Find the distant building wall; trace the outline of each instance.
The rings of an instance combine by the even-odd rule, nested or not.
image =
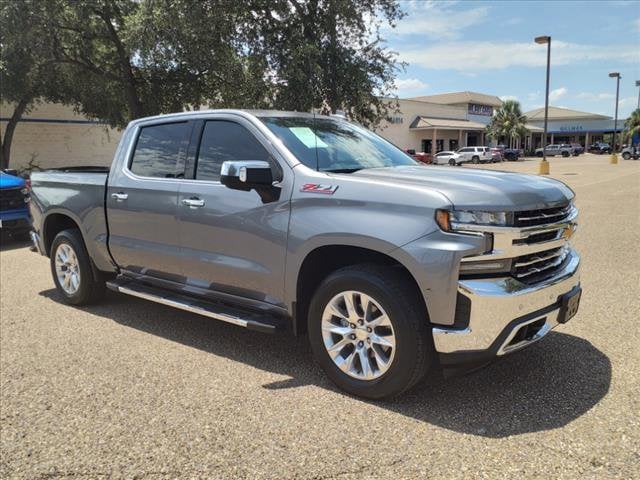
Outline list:
[[[14,134],[11,149],[10,168],[25,168],[31,160],[42,168],[85,165],[109,166],[123,131],[111,128],[102,123],[91,120],[74,112],[72,108],[58,104],[44,103],[35,106],[17,125]],[[14,110],[11,105],[1,104],[0,109],[0,128],[3,136],[9,118]]]

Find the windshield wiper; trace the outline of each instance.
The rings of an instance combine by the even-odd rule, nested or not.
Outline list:
[[[332,169],[324,170],[325,172],[336,173],[353,173],[363,169],[361,167],[359,168],[352,168],[336,169]]]

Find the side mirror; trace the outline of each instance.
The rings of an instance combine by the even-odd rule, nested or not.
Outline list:
[[[261,161],[247,160],[245,161],[224,161],[221,167],[221,171],[220,182],[228,188],[248,191],[255,188],[264,187],[271,187],[273,182],[273,176],[271,166],[267,161]]]

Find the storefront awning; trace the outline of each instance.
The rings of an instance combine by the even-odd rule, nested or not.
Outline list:
[[[412,123],[409,128],[412,130],[422,130],[445,129],[468,130],[483,131],[486,127],[486,125],[476,122],[465,120],[447,119],[418,116]]]

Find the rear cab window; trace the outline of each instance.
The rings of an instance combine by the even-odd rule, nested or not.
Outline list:
[[[189,135],[191,126],[188,122],[178,122],[146,126],[141,128],[135,146],[134,152],[130,162],[129,168],[131,172],[142,177],[161,178],[180,178],[184,176],[185,161]]]

